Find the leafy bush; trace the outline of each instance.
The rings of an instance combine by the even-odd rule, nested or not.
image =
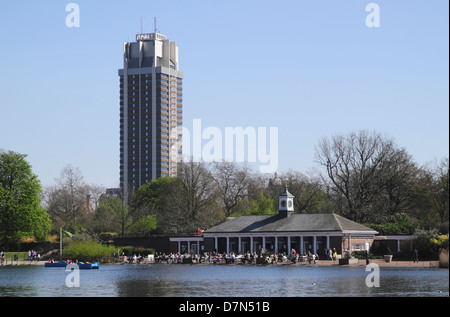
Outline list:
[[[415,227],[411,218],[407,215],[403,213],[396,213],[395,215],[391,216],[388,222],[383,224],[364,224],[368,227],[373,229],[377,231],[382,235],[403,234],[413,234]]]
[[[366,259],[367,255],[366,256],[366,251],[354,251],[353,253],[352,251],[352,256],[359,259]],[[369,259],[378,259],[383,258],[383,257],[379,255],[375,255],[371,253],[369,253]]]
[[[120,255],[122,255],[122,254],[126,256],[129,256],[133,254],[134,247],[132,246],[124,246],[120,247]]]
[[[133,250],[133,254],[139,255],[146,256],[150,254],[155,254],[155,250],[151,248],[149,248],[135,247]]]
[[[448,249],[449,245],[449,239],[447,235],[439,235],[439,236],[431,238],[430,241],[430,243],[433,249],[438,251],[441,249]]]
[[[135,255],[133,254],[145,256],[151,254],[155,254],[155,250],[151,248],[136,247],[130,246],[122,246],[124,247],[120,247],[120,254],[121,256],[123,252],[123,255],[128,256]]]
[[[69,244],[63,251],[63,258],[66,259],[76,260],[86,262],[88,261],[93,262],[104,261],[110,258],[116,250],[115,251],[115,247],[103,245],[94,241],[76,241]]]
[[[439,235],[438,230],[436,229],[427,230],[421,229],[416,229],[415,233],[414,246],[418,249],[420,258],[433,259],[437,259],[439,255],[439,250],[448,248],[449,243],[447,235]]]

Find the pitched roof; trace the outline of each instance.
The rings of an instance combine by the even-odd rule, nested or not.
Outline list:
[[[235,218],[229,217],[223,222],[205,231],[204,234],[222,233],[271,232],[324,232],[334,231],[337,232],[352,231],[377,234],[376,231],[345,218],[334,214],[294,214],[287,217],[278,215],[258,215],[242,216]]]

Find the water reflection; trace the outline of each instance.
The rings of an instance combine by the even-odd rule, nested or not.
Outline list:
[[[66,272],[60,268],[47,268],[34,266],[14,267],[0,267],[0,296],[79,296],[162,297],[216,296],[223,297],[270,297],[315,296],[449,296],[448,270],[430,269],[419,268],[419,269],[384,268],[380,269],[380,288],[366,286],[365,281],[368,274],[363,267],[333,267],[255,266],[143,265],[104,265],[98,270],[81,270],[80,288],[70,288],[65,285]]]
[[[138,280],[133,281],[120,281],[116,283],[117,292],[117,296],[122,297],[177,297],[181,295],[179,290],[180,284],[170,280],[146,280],[142,281]]]

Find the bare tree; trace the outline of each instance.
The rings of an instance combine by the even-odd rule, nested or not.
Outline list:
[[[56,185],[46,188],[44,197],[47,211],[56,223],[60,225],[72,226],[82,219],[89,211],[88,200],[89,191],[88,187],[84,182],[83,177],[79,169],[67,164],[62,170],[60,176],[56,181]]]
[[[418,168],[416,164],[408,153],[403,149],[394,149],[383,161],[379,168],[377,182],[376,183],[379,193],[373,206],[378,210],[379,217],[379,221],[384,221],[396,213],[408,211],[412,207],[415,195],[413,185],[417,178]]]
[[[286,185],[291,193],[295,196],[294,205],[296,213],[314,213],[328,211],[330,210],[323,210],[317,205],[323,201],[321,201],[323,193],[320,180],[311,173],[308,176],[298,171],[289,170],[281,175],[282,185],[278,187],[278,193],[281,193],[281,187]]]
[[[226,215],[230,216],[234,208],[239,204],[240,200],[248,195],[248,187],[251,180],[251,176],[248,167],[244,166],[240,166],[233,162],[215,162],[213,165],[213,174],[215,183],[220,193],[221,200],[226,210]]]
[[[419,178],[415,187],[417,199],[416,198],[417,218],[425,219],[429,222],[433,222],[448,223],[449,219],[449,160],[448,157],[438,161],[426,164],[425,166],[421,168]]]
[[[204,163],[191,161],[181,163],[178,173],[178,178],[183,189],[182,194],[184,197],[184,208],[188,218],[195,223],[198,221],[198,217],[213,206],[217,198],[217,189],[212,175]]]
[[[353,132],[347,135],[336,135],[330,140],[325,138],[321,140],[316,148],[316,162],[326,168],[326,174],[329,178],[323,178],[337,204],[341,204],[339,207],[344,216],[355,221],[367,221],[374,213],[374,204],[384,188],[385,184],[382,180],[385,172],[391,158],[395,157],[396,149],[395,145],[392,139],[387,138],[378,133],[363,130],[358,132]]]
[[[101,185],[91,184],[87,186],[87,187],[90,203],[90,205],[91,211],[95,211],[99,204],[101,198],[105,193],[106,188]]]
[[[440,163],[437,166],[434,173],[434,181],[435,187],[434,194],[434,203],[440,218],[441,223],[448,222],[449,220],[449,158],[447,157],[442,159]]]

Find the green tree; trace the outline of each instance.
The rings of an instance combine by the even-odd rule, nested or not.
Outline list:
[[[257,200],[253,199],[250,200],[249,205],[246,209],[244,213],[246,214],[257,215],[276,214],[278,212],[275,207],[276,205],[275,201],[268,196],[265,196],[262,191],[261,191]]]
[[[131,229],[135,231],[138,227],[142,232],[144,228],[148,231],[157,229],[160,232],[165,232],[169,231],[169,228],[175,225],[175,222],[180,221],[184,222],[183,215],[177,214],[175,218],[173,212],[169,215],[167,211],[169,202],[175,194],[181,193],[182,189],[178,180],[172,177],[161,177],[141,186],[134,194],[132,199],[130,205],[132,211],[145,211],[143,212],[135,212],[141,216],[141,217]]]
[[[116,223],[118,224],[121,235],[123,237],[126,231],[133,223],[133,216],[127,203],[120,197],[111,197],[105,201],[100,203],[100,207],[104,208],[110,212],[114,216],[111,218],[115,219]]]
[[[218,199],[218,193],[216,185],[212,175],[205,164],[191,161],[180,163],[177,178],[166,177],[162,177],[152,181],[147,184],[140,187],[133,197],[130,203],[130,207],[134,214],[140,215],[140,218],[149,215],[156,215],[157,226],[156,231],[167,234],[194,232],[198,228],[207,228],[215,224],[223,218],[222,210],[217,203]],[[151,224],[149,216],[146,223]]]
[[[51,223],[49,216],[46,211],[41,205],[40,194],[43,192],[37,176],[32,173],[31,165],[25,160],[26,155],[9,151],[8,153],[0,152],[0,243],[5,243],[14,242],[24,237],[34,236],[38,239],[44,239],[50,231]]]
[[[172,186],[175,186],[176,179],[171,177],[160,177],[140,187],[133,196],[131,204],[133,208],[140,208],[143,206],[150,206],[154,211],[163,209],[167,198],[167,193],[169,193]]]

